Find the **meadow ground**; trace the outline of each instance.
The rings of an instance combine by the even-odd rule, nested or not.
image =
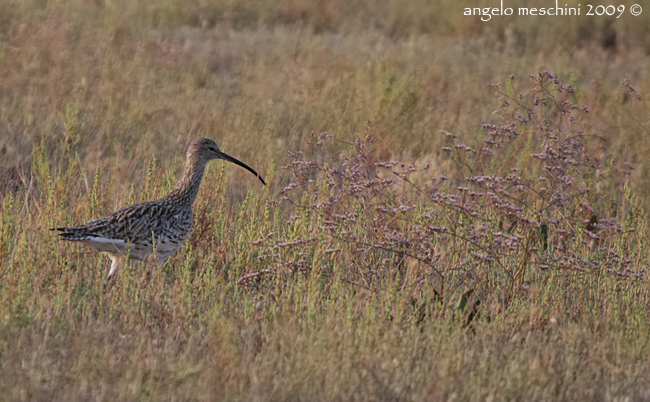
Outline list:
[[[650,9],[635,17],[628,12],[634,1],[620,0],[627,10],[619,18],[581,15],[573,17],[465,17],[460,2],[444,0],[433,6],[426,0],[370,2],[283,0],[273,3],[261,0],[128,2],[124,1],[4,0],[0,6],[0,394],[7,400],[556,400],[650,400],[650,298],[647,279],[650,196],[650,104]],[[184,247],[163,266],[131,262],[108,289],[103,285],[109,261],[93,251],[59,241],[49,227],[76,225],[136,202],[158,198],[174,187],[190,139],[210,136],[227,152],[259,170],[269,184],[265,188],[245,170],[212,161],[195,205],[195,229]],[[509,7],[533,6],[522,0],[511,0]]]

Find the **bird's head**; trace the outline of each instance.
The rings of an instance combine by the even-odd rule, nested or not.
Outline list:
[[[257,172],[247,165],[239,160],[228,155],[221,151],[215,142],[206,138],[202,138],[193,141],[190,146],[188,152],[188,158],[196,158],[207,162],[213,159],[220,159],[228,161],[238,165],[249,171],[259,178],[259,179],[264,185],[266,184],[262,177]]]

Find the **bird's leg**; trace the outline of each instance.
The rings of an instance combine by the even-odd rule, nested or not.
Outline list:
[[[108,276],[107,276],[105,282],[109,282],[119,270],[123,264],[123,258],[122,256],[117,254],[107,253],[112,262],[110,268]]]

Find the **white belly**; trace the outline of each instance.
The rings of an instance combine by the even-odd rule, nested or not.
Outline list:
[[[102,252],[113,254],[117,254],[125,256],[128,254],[131,258],[138,260],[144,260],[153,255],[155,250],[155,257],[161,264],[168,258],[175,254],[182,246],[187,238],[183,238],[172,240],[164,237],[157,240],[155,248],[151,241],[147,242],[129,243],[123,240],[102,238],[103,237],[94,237],[80,241],[83,243],[97,249]]]

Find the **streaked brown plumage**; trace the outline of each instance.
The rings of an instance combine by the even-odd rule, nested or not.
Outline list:
[[[125,207],[106,217],[89,221],[85,225],[67,228],[63,227],[52,229],[60,231],[60,239],[80,242],[107,254],[112,262],[106,281],[110,280],[119,270],[123,264],[127,253],[134,259],[143,260],[154,254],[160,264],[177,252],[189,236],[193,225],[193,214],[192,207],[200,186],[207,162],[213,159],[221,159],[232,162],[252,172],[265,184],[261,176],[246,164],[221,152],[218,147],[212,140],[204,138],[192,142],[187,152],[187,158],[183,174],[173,190],[161,199],[133,205]]]

